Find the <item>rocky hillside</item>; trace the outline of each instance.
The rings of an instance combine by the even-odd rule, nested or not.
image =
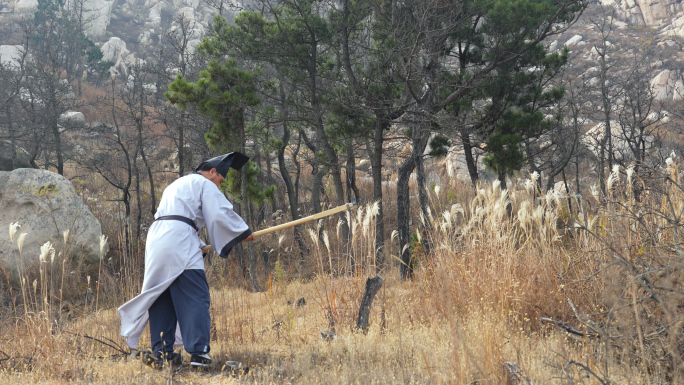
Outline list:
[[[86,35],[102,48],[104,55],[103,59],[115,62],[117,67],[127,63],[132,63],[134,59],[155,51],[154,46],[161,36],[168,33],[184,24],[190,37],[189,45],[193,47],[197,45],[213,17],[218,11],[210,1],[194,0],[68,0],[66,1],[83,1],[84,17],[86,24]],[[9,19],[18,19],[31,15],[37,8],[38,0],[0,1],[0,25],[8,25]],[[239,3],[224,1],[218,5],[223,7],[222,14],[232,19],[233,12],[241,7]],[[17,31],[0,36],[0,47],[18,43]],[[5,46],[4,51],[10,51]]]
[[[638,25],[644,25],[658,29],[662,28],[662,32],[669,32],[676,35],[684,36],[684,13],[682,12],[684,8],[680,0],[667,0],[663,1],[645,0],[601,0],[601,3],[606,6],[615,7],[618,12],[620,18],[633,24]]]
[[[684,54],[681,49],[684,44],[684,6],[681,0],[600,0],[600,5],[612,7],[608,25],[600,26],[599,20],[608,14],[597,12],[598,3],[591,4],[580,20],[567,31],[548,43],[552,51],[567,46],[572,51],[573,64],[588,81],[588,86],[596,86],[598,79],[597,68],[598,52],[595,47],[603,40],[610,58],[621,64],[622,71],[628,71],[627,62],[637,60],[638,53],[648,51],[649,70],[645,73],[658,101],[680,101],[684,92],[683,66]],[[113,61],[117,70],[125,73],[127,65],[134,63],[136,59],[155,54],[160,37],[182,27],[189,37],[190,49],[198,44],[219,8],[229,19],[243,6],[235,0],[68,0],[85,2],[84,7],[87,11],[87,35],[102,48],[104,55],[103,60]],[[34,12],[38,4],[37,0],[0,0],[0,26],[7,25],[8,19],[25,17]],[[9,31],[14,33],[0,34],[0,60],[7,62],[16,48],[7,44],[18,44],[18,31]]]
[[[226,1],[212,0],[80,0],[85,2],[88,36],[103,48],[105,60],[111,60],[119,67],[153,50],[160,36],[184,23],[188,26],[191,46],[197,45],[219,7],[223,7],[222,13],[229,18],[242,6],[235,0]],[[624,46],[647,42],[658,47],[653,58],[654,72],[651,76],[659,100],[677,100],[684,84],[681,79],[680,62],[681,41],[684,36],[684,6],[681,0],[600,0],[600,4],[615,8],[615,19],[612,25],[614,32],[610,38],[614,42],[622,41]],[[559,49],[565,44],[578,54],[580,60],[593,61],[596,55],[591,50],[599,35],[591,20],[592,9],[596,4],[591,5],[581,20],[566,33],[549,43],[552,48]],[[38,4],[37,0],[0,0],[0,25],[5,24],[5,19],[26,16],[34,12]],[[11,44],[12,33],[0,36],[0,45]],[[656,56],[665,56],[666,61]],[[0,51],[6,53],[8,47]]]
[[[596,4],[592,4],[577,23],[565,33],[549,43],[552,49],[559,49],[564,45],[568,46],[573,54],[573,59],[575,67],[587,67],[584,75],[590,79],[590,85],[596,82],[596,73],[598,62],[598,52],[596,46],[601,46],[602,35],[606,35],[607,51],[611,61],[624,65],[628,62],[637,60],[640,54],[648,62],[650,83],[657,101],[677,101],[684,98],[684,84],[682,71],[684,60],[682,49],[684,42],[684,13],[682,1],[669,1],[660,2],[648,0],[602,0],[602,5],[613,8],[612,17],[608,14],[608,21],[601,26],[601,18],[607,14],[598,12]]]

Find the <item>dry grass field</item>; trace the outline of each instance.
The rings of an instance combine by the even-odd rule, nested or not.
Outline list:
[[[474,191],[453,184],[431,191],[431,218],[414,219],[431,226],[426,244],[418,233],[411,248],[418,259],[415,280],[407,282],[400,280],[395,239],[391,239],[386,266],[380,273],[386,279],[373,304],[368,334],[355,331],[356,318],[367,278],[377,275],[372,255],[374,205],[364,206],[352,214],[354,273],[336,251],[339,246],[333,222],[319,238],[314,228],[305,230],[312,252],[300,263],[298,275],[292,267],[296,252],[290,234],[262,240],[275,250],[275,268],[262,271],[263,292],[250,292],[234,282],[237,269],[227,261],[212,262],[207,268],[212,294],[212,357],[220,364],[208,371],[157,371],[130,357],[120,336],[116,307],[140,284],[117,278],[103,258],[103,266],[79,267],[75,261],[58,253],[63,246],[55,245],[57,257],[51,261],[49,249],[44,263],[27,271],[17,286],[6,280],[7,297],[0,334],[0,384],[225,384],[240,383],[291,384],[684,384],[684,352],[681,232],[684,193],[679,184],[679,169],[676,162],[652,171],[648,179],[635,177],[634,170],[614,169],[605,196],[584,196],[580,210],[578,201],[557,193],[540,194],[533,179],[511,183],[511,190],[503,193],[495,182]],[[238,376],[222,370],[221,361],[239,361],[250,366],[248,375]],[[336,338],[326,342],[320,332],[334,331]],[[149,336],[142,339],[139,348],[149,348]]]

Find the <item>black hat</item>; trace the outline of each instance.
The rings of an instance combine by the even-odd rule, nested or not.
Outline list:
[[[239,170],[245,165],[250,158],[239,152],[232,152],[227,154],[221,155],[211,159],[207,160],[206,163],[209,163],[212,167],[216,169],[219,174],[226,178],[229,168]]]

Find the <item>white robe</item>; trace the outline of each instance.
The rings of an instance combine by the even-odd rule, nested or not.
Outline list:
[[[121,334],[129,347],[136,348],[140,337],[148,321],[148,310],[155,301],[185,269],[205,269],[201,249],[204,245],[195,229],[188,224],[177,220],[158,220],[151,225],[148,233],[145,254],[145,274],[141,293],[117,309],[121,322]],[[232,247],[251,234],[247,225],[233,210],[232,205],[214,183],[199,174],[190,174],[175,181],[165,189],[155,216],[178,215],[191,219],[200,230],[206,223],[211,243],[224,259]],[[182,344],[182,337],[177,326],[176,335],[176,345]]]

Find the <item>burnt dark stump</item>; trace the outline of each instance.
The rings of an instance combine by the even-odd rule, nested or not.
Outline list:
[[[369,325],[369,319],[370,311],[374,298],[380,289],[384,281],[385,280],[379,275],[375,277],[367,279],[365,290],[361,303],[356,325],[356,330],[367,333]]]

